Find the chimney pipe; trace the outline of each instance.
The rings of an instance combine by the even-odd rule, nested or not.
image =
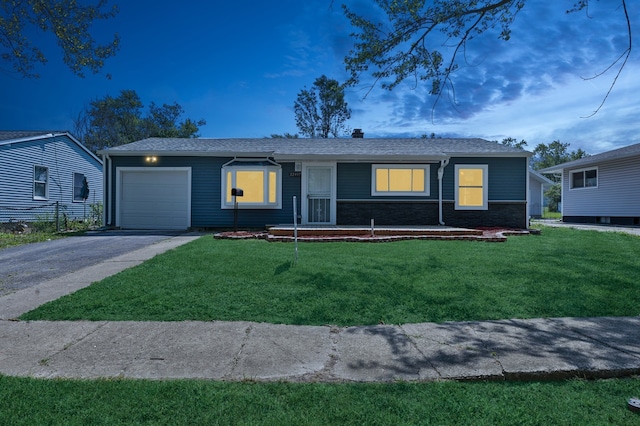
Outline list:
[[[364,134],[362,131],[362,129],[354,129],[351,136],[353,137],[351,138],[364,138]]]

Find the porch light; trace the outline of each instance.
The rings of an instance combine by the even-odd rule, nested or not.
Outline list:
[[[148,156],[145,158],[145,162],[148,163],[152,164],[157,162],[157,157],[155,156]]]

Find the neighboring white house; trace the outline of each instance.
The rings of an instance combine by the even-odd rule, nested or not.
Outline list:
[[[541,174],[534,170],[529,170],[529,216],[535,218],[539,218],[543,216],[544,202],[544,193],[549,187],[553,185],[553,181],[552,181]]]
[[[103,199],[102,161],[68,132],[44,131],[0,131],[0,223],[25,221],[52,220],[57,208],[60,215],[72,219],[84,218],[90,211],[90,204],[101,204]]]
[[[562,174],[562,216],[564,222],[585,223],[593,223],[640,226],[640,143],[576,160],[544,169],[538,171],[545,174]]]

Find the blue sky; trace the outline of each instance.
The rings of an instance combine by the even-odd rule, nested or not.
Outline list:
[[[38,80],[20,78],[0,63],[0,130],[71,130],[78,113],[92,100],[108,95],[117,96],[122,89],[135,89],[145,105],[178,102],[186,112],[185,117],[207,120],[200,132],[202,137],[264,137],[276,133],[297,133],[292,105],[299,91],[323,74],[343,82],[347,77],[342,60],[353,44],[349,34],[353,31],[339,6],[345,1],[353,11],[369,15],[373,13],[371,1],[300,0],[212,2],[185,0],[179,2],[138,0],[118,3],[120,12],[116,18],[100,23],[95,30],[99,39],[107,40],[110,33],[119,32],[122,46],[117,55],[107,61],[104,71],[113,75],[110,81],[103,74],[77,78],[63,65],[53,42],[47,45],[48,64],[37,69],[41,76]],[[369,92],[367,78],[359,86],[347,89],[347,101],[353,112],[347,126],[364,129],[365,137],[409,137],[432,133],[447,137],[479,137],[495,141],[508,137],[528,140],[529,148],[558,139],[592,154],[640,142],[640,54],[635,50],[602,109],[593,117],[584,119],[600,105],[615,75],[615,69],[594,80],[582,80],[604,70],[626,47],[626,23],[618,1],[592,1],[588,16],[583,12],[565,15],[575,0],[557,1],[529,0],[513,25],[510,42],[499,41],[495,32],[482,35],[469,43],[461,70],[454,75],[456,101],[443,97],[432,112],[434,99],[427,94],[426,84],[405,83],[390,92],[378,87]],[[633,24],[640,22],[640,3],[628,0],[627,6]]]

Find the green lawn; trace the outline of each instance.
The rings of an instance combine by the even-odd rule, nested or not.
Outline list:
[[[14,234],[6,232],[0,232],[0,249],[19,245],[56,239],[63,238],[67,235],[52,232],[35,232],[24,234]]]
[[[22,319],[156,320],[247,320],[299,324],[333,324],[344,325],[430,321],[495,319],[513,317],[639,315],[640,289],[636,276],[640,266],[640,238],[625,235],[543,227],[542,236],[510,237],[507,243],[486,243],[459,241],[412,241],[378,244],[352,243],[301,243],[298,265],[292,265],[294,244],[259,241],[226,241],[205,237],[24,315]],[[46,380],[0,376],[0,424],[23,425],[211,424],[390,425],[514,425],[639,424],[640,416],[625,408],[628,398],[640,396],[640,378],[589,381],[575,380],[556,382],[454,382],[365,384],[216,382],[195,380],[150,381],[142,380]]]
[[[562,217],[562,213],[560,212],[551,212],[548,207],[544,207],[544,211],[542,217],[546,219],[561,219]]]
[[[640,416],[628,410],[625,406],[629,398],[639,393],[640,379],[626,379],[591,381],[575,380],[560,382],[499,382],[471,383],[459,382],[364,384],[230,383],[202,381],[162,381],[104,380],[86,381],[0,377],[0,425],[119,425],[124,424],[155,425],[453,425],[638,425]]]
[[[363,325],[383,323],[402,323],[544,317],[634,316],[640,314],[640,284],[636,276],[640,268],[640,238],[623,234],[544,228],[541,235],[510,237],[506,244],[463,241],[405,241],[390,243],[303,243],[299,245],[299,262],[293,266],[293,243],[271,243],[261,240],[219,240],[206,236],[68,296],[47,304],[22,316],[23,320],[144,320],[167,321],[192,320],[238,320],[307,325]]]

